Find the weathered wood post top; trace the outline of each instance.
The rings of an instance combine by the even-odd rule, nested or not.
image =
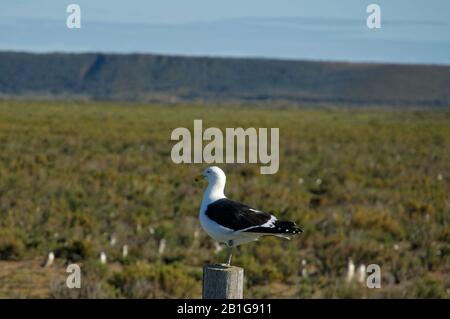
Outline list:
[[[205,265],[203,268],[203,299],[243,299],[243,290],[244,272],[243,268],[233,266],[229,266],[221,264],[215,264],[211,265]]]

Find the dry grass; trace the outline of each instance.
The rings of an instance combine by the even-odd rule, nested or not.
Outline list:
[[[274,176],[261,176],[257,165],[222,165],[228,176],[227,194],[231,198],[243,201],[304,225],[306,233],[291,242],[269,237],[238,249],[234,263],[246,269],[246,297],[449,297],[450,231],[450,114],[448,110],[280,109],[245,107],[218,107],[134,105],[129,104],[0,101],[0,259],[4,259],[0,265],[0,296],[5,297],[160,297],[164,298],[200,297],[201,264],[225,260],[225,251],[215,253],[213,243],[199,228],[197,216],[204,185],[193,185],[192,180],[206,165],[174,165],[170,159],[170,132],[177,127],[192,127],[194,119],[203,119],[204,127],[280,127],[280,171]],[[43,258],[50,250],[54,250],[61,265],[68,261],[82,262],[86,282],[85,291],[69,294],[52,284],[60,274],[60,268],[40,269],[35,258]],[[383,289],[374,291],[361,286],[346,285],[343,279],[349,257],[358,263],[378,263],[383,269]],[[98,253],[106,250],[109,262],[107,268],[98,264]],[[302,278],[302,258],[308,261],[309,280]],[[121,259],[121,246],[129,245],[129,258]],[[164,239],[167,243],[165,253],[158,254],[158,245]],[[118,238],[115,247],[109,244],[112,234]],[[198,238],[192,235],[200,230]]]

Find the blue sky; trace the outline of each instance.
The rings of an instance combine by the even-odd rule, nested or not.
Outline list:
[[[7,0],[1,4],[0,19],[0,50],[84,52],[88,51],[162,53],[183,55],[232,56],[266,57],[296,59],[359,61],[450,64],[450,0],[370,0],[229,0],[225,1],[211,0],[94,0]],[[382,30],[369,30],[366,26],[366,6],[371,3],[380,4],[382,11]],[[65,27],[66,8],[71,2],[81,5],[82,29],[70,30]]]

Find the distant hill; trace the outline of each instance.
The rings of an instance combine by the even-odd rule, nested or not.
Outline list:
[[[236,101],[240,102],[265,101],[286,101],[296,103],[325,103],[359,105],[377,104],[399,106],[417,105],[424,106],[450,106],[450,67],[444,66],[342,63],[256,59],[177,57],[173,56],[134,54],[123,55],[115,54],[64,54],[60,53],[48,54],[39,54],[8,52],[0,52],[0,96],[59,97],[57,96],[78,97],[100,100],[166,101]]]

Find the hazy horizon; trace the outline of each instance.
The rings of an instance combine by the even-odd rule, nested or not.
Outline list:
[[[115,0],[90,2],[86,0],[75,1],[81,6],[82,29],[68,29],[65,24],[67,16],[66,7],[69,3],[61,3],[56,0],[44,0],[36,4],[28,0],[20,0],[13,3],[4,4],[0,16],[0,51],[48,52],[74,52],[135,53],[163,54],[183,56],[239,57],[299,60],[422,64],[450,65],[450,24],[445,17],[450,8],[450,2],[435,0],[432,5],[416,1],[400,0],[393,4],[386,0],[373,1],[345,0],[340,2],[303,0],[299,1],[284,0],[274,4],[265,0],[261,1],[249,0],[242,4],[235,0],[225,3],[213,3],[203,0],[196,0],[187,4],[179,0],[147,2],[140,0],[133,1],[131,6]],[[372,2],[380,4],[382,12],[382,29],[370,30],[366,27],[366,6]]]

